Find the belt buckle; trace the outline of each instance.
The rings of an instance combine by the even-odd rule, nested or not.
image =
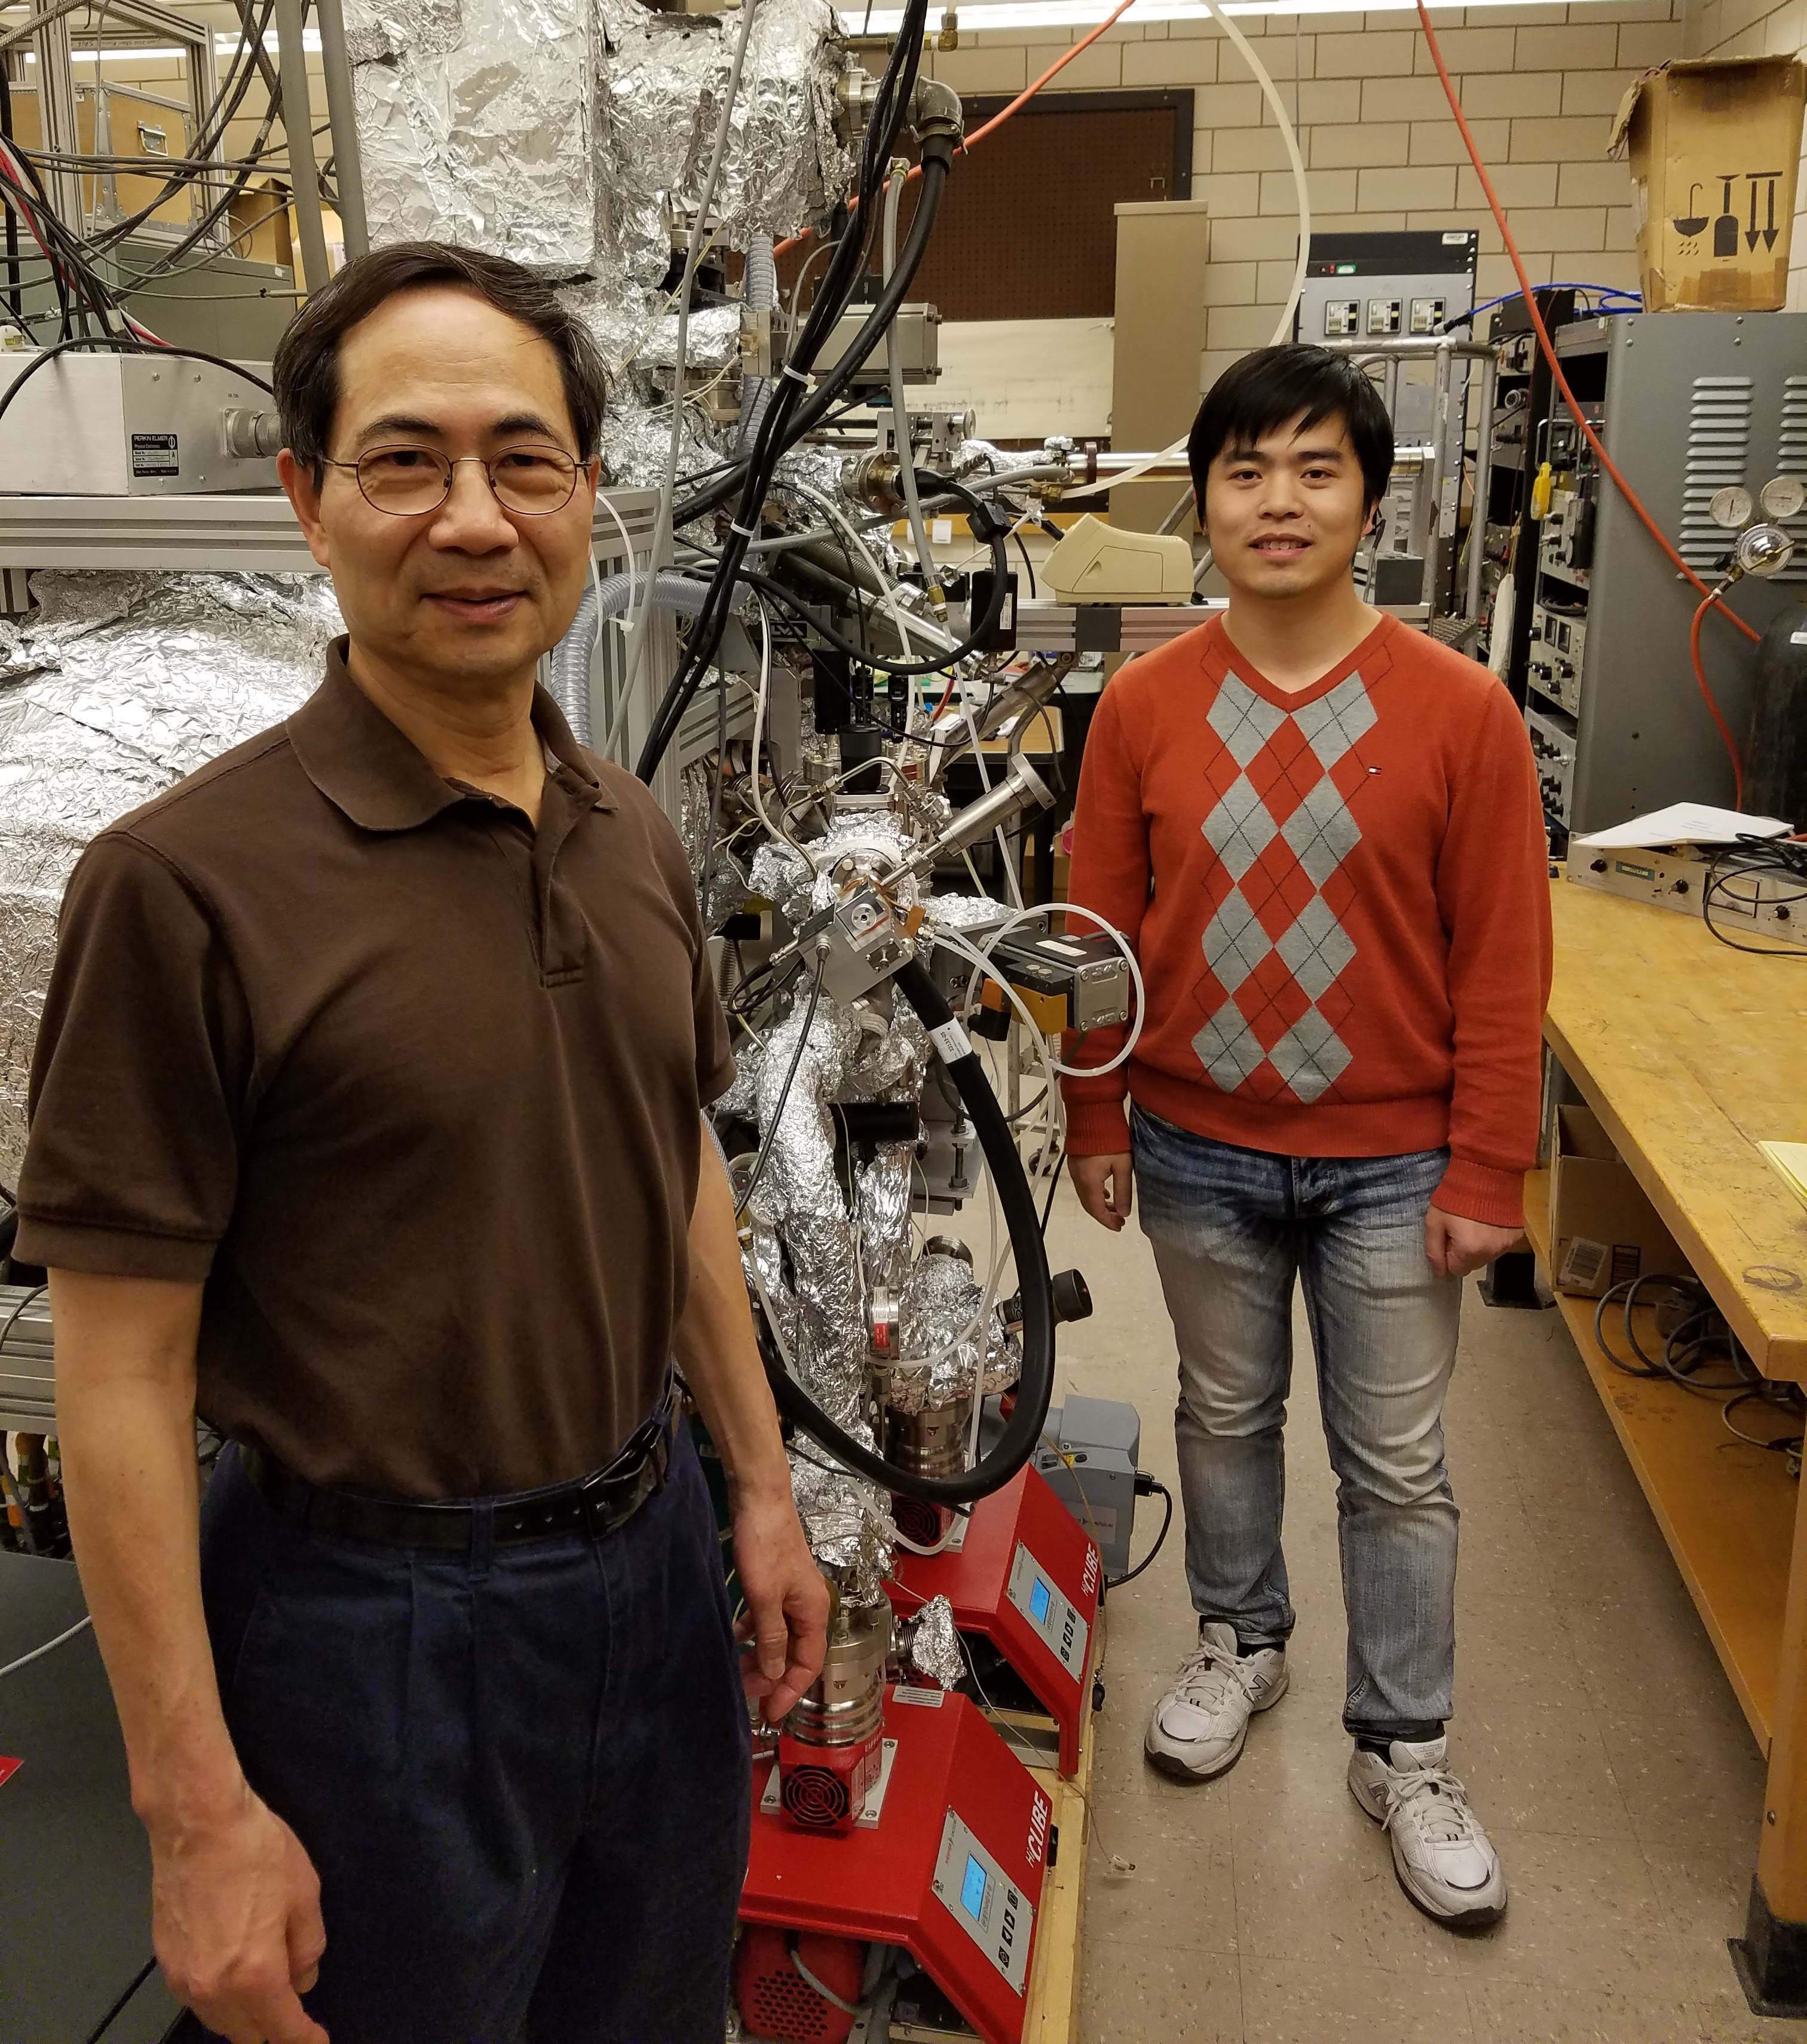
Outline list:
[[[621,1508],[639,1471],[617,1472],[604,1470],[585,1480],[578,1490],[585,1527],[593,1538],[601,1539],[612,1533],[621,1523]]]

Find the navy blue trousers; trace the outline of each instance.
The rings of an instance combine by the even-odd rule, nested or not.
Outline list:
[[[482,1512],[469,1554],[394,1548],[305,1533],[270,1510],[228,1448],[203,1501],[203,1593],[227,1721],[250,1785],[295,1831],[320,1874],[328,1946],[308,2008],[338,2044],[719,2044],[749,1824],[749,1731],[714,1518],[695,1451],[682,1429],[668,1484],[620,1531],[600,1543],[580,1535],[493,1546]]]

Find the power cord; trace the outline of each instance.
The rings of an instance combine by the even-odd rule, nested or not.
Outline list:
[[[1138,1470],[1134,1481],[1134,1493],[1138,1497],[1157,1494],[1164,1500],[1164,1518],[1156,1540],[1142,1560],[1119,1577],[1106,1578],[1107,1590],[1116,1590],[1136,1579],[1153,1563],[1161,1550],[1171,1527],[1174,1514],[1174,1498],[1166,1485],[1149,1473]]]
[[[1807,958],[1807,949],[1782,944],[1774,946],[1744,942],[1730,935],[1714,919],[1714,907],[1732,903],[1755,916],[1754,893],[1739,894],[1735,883],[1772,879],[1791,885],[1794,890],[1774,901],[1778,914],[1794,912],[1797,904],[1807,902],[1807,841],[1799,838],[1764,839],[1746,836],[1715,852],[1710,859],[1701,894],[1702,918],[1710,932],[1727,947],[1760,956]]]

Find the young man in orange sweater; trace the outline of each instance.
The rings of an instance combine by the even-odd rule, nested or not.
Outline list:
[[[1388,1834],[1400,1885],[1421,1909],[1459,1927],[1494,1922],[1506,1906],[1499,1859],[1448,1765],[1458,1516],[1445,1466],[1441,1411],[1456,1354],[1462,1278],[1517,1243],[1539,1118],[1539,1038],[1551,962],[1545,846],[1537,784],[1523,722],[1491,674],[1363,602],[1350,568],[1393,463],[1392,428],[1372,382],[1344,357],[1298,344],[1249,355],[1212,386],[1192,430],[1189,453],[1203,526],[1231,594],[1226,613],[1123,670],[1107,687],[1088,735],[1075,828],[1070,897],[1105,916],[1136,943],[1147,990],[1142,1034],[1126,1069],[1065,1082],[1072,1175],[1088,1212],[1115,1231],[1139,1203],[1177,1335],[1187,1571],[1200,1637],[1154,1711],[1144,1743],[1149,1764],[1183,1781],[1208,1781],[1239,1758],[1251,1716],[1280,1700],[1293,1623],[1280,1538],[1293,1286],[1302,1278],[1337,1496],[1348,1643],[1349,1788]],[[1098,1032],[1080,1061],[1103,1064],[1121,1045]]]

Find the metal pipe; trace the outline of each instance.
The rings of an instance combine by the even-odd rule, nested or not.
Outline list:
[[[303,289],[311,293],[324,286],[330,275],[320,204],[318,170],[313,148],[311,102],[305,53],[304,0],[273,0],[278,33],[279,75],[284,129],[289,151],[291,188],[301,246]]]
[[[1474,499],[1471,520],[1466,615],[1471,621],[1480,618],[1491,463],[1494,418],[1498,372],[1497,358],[1490,354],[1482,365],[1480,413],[1478,428]]]
[[[1427,617],[1436,617],[1444,540],[1442,495],[1446,482],[1452,365],[1450,352],[1441,348],[1436,352],[1433,408],[1433,443],[1438,453],[1432,471],[1432,500],[1425,540],[1421,599],[1426,605]],[[1456,513],[1452,509],[1451,523],[1453,528]]]
[[[345,36],[342,0],[316,0],[336,185],[346,257],[352,260],[368,252],[369,238],[362,175],[361,152],[356,125],[353,82]]]

